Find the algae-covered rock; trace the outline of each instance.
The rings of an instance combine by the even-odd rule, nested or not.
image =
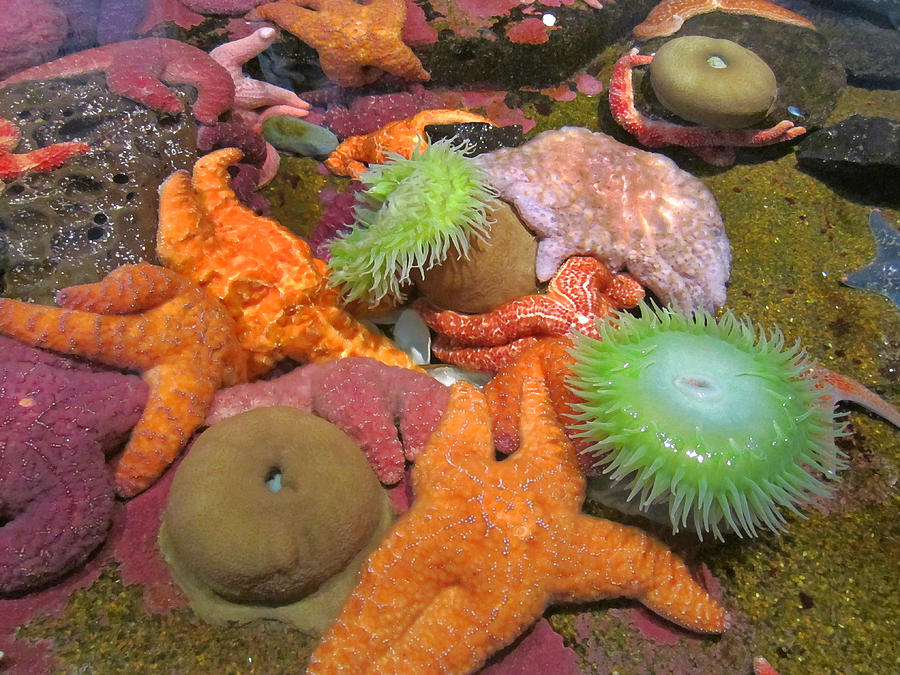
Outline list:
[[[55,291],[68,285],[95,282],[120,265],[154,260],[158,198],[157,187],[174,170],[190,167],[196,157],[196,127],[189,114],[163,115],[110,92],[101,74],[69,79],[26,82],[0,88],[0,115],[15,122],[22,136],[17,151],[23,152],[59,142],[80,141],[92,146],[89,152],[69,159],[63,166],[49,173],[32,173],[7,184],[0,195],[0,292],[8,297],[52,305]]]

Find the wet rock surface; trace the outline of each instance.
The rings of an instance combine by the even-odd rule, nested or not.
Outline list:
[[[3,296],[52,305],[55,291],[66,286],[97,281],[119,265],[155,259],[157,187],[174,170],[190,167],[196,157],[196,127],[191,117],[184,113],[174,116],[157,113],[108,91],[102,74],[76,78],[21,83],[0,89],[0,115],[14,122],[19,127],[21,139],[16,152],[24,152],[59,142],[80,141],[92,146],[89,152],[69,159],[62,167],[50,173],[32,173],[7,184],[0,195],[0,292]]]
[[[797,155],[798,164],[804,170],[845,190],[868,196],[878,201],[897,198],[896,191],[900,181],[900,122],[881,117],[869,117],[861,115],[854,115],[836,125],[814,132],[800,142]]]

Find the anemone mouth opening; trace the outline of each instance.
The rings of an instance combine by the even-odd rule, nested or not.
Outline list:
[[[709,66],[714,69],[723,69],[728,68],[729,65],[727,61],[723,56],[714,54],[708,57],[706,61]]]
[[[282,489],[283,485],[282,481],[283,475],[282,469],[278,466],[271,467],[266,473],[264,481],[267,488],[270,492],[277,493]]]
[[[720,384],[715,378],[703,373],[695,373],[693,374],[684,374],[680,375],[673,380],[673,385],[676,390],[686,397],[698,401],[715,401],[720,399],[723,394],[722,388]]]

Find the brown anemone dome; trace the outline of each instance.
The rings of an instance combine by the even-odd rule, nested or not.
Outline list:
[[[668,41],[659,48],[650,64],[650,80],[654,93],[662,105],[685,120],[713,128],[744,128],[764,120],[777,96],[777,81],[771,68],[755,53],[732,41],[701,36],[685,36]]]
[[[358,445],[340,429],[323,419],[291,407],[267,407],[247,411],[216,423],[200,435],[177,470],[170,490],[158,541],[174,577],[199,617],[214,623],[270,618],[289,622],[310,633],[321,633],[330,624],[353,585],[360,565],[388,529],[392,518],[387,496]]]
[[[492,223],[489,237],[484,240],[472,236],[467,257],[460,256],[452,248],[445,260],[424,272],[413,272],[413,280],[422,295],[437,308],[476,314],[487,312],[508,301],[538,292],[535,268],[537,240],[522,222],[512,206],[498,199],[496,205],[487,211],[487,217]]]

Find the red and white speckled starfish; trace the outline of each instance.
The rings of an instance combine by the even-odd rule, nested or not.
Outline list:
[[[441,311],[423,302],[415,307],[426,323],[440,335],[432,346],[433,353],[442,360],[471,369],[492,373],[516,359],[519,353],[542,337],[565,335],[572,329],[597,338],[596,320],[612,310],[635,307],[644,296],[644,288],[627,274],[614,274],[602,263],[593,257],[578,256],[567,259],[550,281],[545,294],[527,296],[510,301],[485,314],[469,315],[447,310]]]
[[[785,120],[767,129],[721,129],[698,126],[684,126],[661,120],[648,118],[635,107],[632,71],[635,66],[649,65],[654,55],[641,55],[636,48],[624,53],[615,64],[609,86],[609,99],[611,112],[616,122],[637,139],[642,145],[652,148],[674,145],[688,148],[707,163],[717,166],[729,166],[735,162],[735,147],[741,147],[769,145],[795,138],[805,133],[807,129],[795,125],[789,120]]]

